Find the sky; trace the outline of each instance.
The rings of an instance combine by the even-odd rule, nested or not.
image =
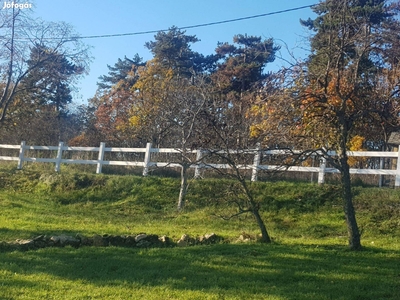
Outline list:
[[[46,21],[63,22],[71,24],[80,36],[90,36],[120,34],[163,30],[174,26],[181,27],[229,20],[276,12],[310,5],[317,4],[320,0],[247,0],[204,0],[198,1],[184,0],[47,0],[34,0],[34,16],[39,17]],[[304,9],[244,20],[209,26],[187,29],[185,34],[194,35],[201,40],[191,46],[193,50],[206,55],[213,54],[218,42],[232,42],[233,35],[244,34],[266,38],[273,38],[275,43],[282,46],[281,54],[285,59],[290,59],[286,46],[299,59],[307,57],[307,38],[310,34],[305,28],[300,25],[299,19],[316,18],[310,7]],[[132,58],[137,52],[145,61],[152,58],[151,53],[143,46],[146,42],[154,40],[155,33],[115,37],[84,39],[85,43],[91,47],[92,60],[89,73],[77,83],[78,92],[74,96],[74,103],[79,104],[86,103],[88,99],[94,96],[97,88],[98,77],[108,73],[107,65],[113,66],[119,58]],[[274,70],[285,64],[283,60],[277,59],[267,68]]]

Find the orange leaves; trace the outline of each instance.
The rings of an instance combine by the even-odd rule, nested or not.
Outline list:
[[[301,117],[303,133],[307,136],[313,137],[320,146],[333,147],[338,141],[337,137],[338,133],[338,124],[343,121],[339,118],[350,118],[356,111],[356,107],[361,107],[361,99],[357,96],[355,84],[343,73],[339,78],[330,73],[324,80],[314,80],[311,85],[304,89],[301,95],[301,101],[299,106],[301,113]]]
[[[336,112],[341,110],[348,114],[353,112],[355,108],[355,103],[360,101],[356,94],[354,84],[345,76],[341,76],[339,79],[335,76],[329,76],[326,83],[322,82],[315,82],[304,90],[302,94],[302,109],[309,114],[313,110],[324,110],[326,114],[328,110],[329,111]],[[331,113],[328,112],[329,116]]]

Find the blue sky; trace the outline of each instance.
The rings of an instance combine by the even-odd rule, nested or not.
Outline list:
[[[34,15],[48,21],[63,21],[72,25],[81,36],[103,35],[167,29],[173,26],[181,27],[220,21],[274,12],[308,5],[317,4],[320,0],[282,0],[278,1],[264,0],[203,0],[199,1],[185,0],[115,0],[111,1],[99,0],[35,0]],[[303,49],[308,47],[306,39],[309,35],[308,31],[300,25],[299,20],[316,17],[310,9],[306,8],[300,10],[229,23],[185,30],[187,34],[197,36],[201,41],[193,45],[192,49],[206,55],[213,53],[218,42],[231,42],[234,34],[245,34],[275,39],[276,43],[282,45],[286,43],[291,51],[299,58],[304,58],[308,53]],[[132,57],[137,53],[146,60],[151,59],[151,54],[144,46],[145,42],[153,40],[155,34],[145,34],[120,37],[86,39],[85,43],[92,46],[91,52],[93,59],[90,69],[90,73],[78,83],[79,91],[74,100],[77,104],[84,103],[95,94],[98,77],[108,73],[107,65],[113,65],[119,58]],[[268,67],[275,70],[285,62],[278,59]],[[285,50],[281,50],[283,57],[290,58]]]

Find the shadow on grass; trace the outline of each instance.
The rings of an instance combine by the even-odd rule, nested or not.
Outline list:
[[[68,280],[82,281],[98,286],[117,286],[123,283],[130,287],[139,285],[143,288],[163,287],[174,290],[192,290],[236,299],[276,297],[282,299],[397,299],[400,288],[400,253],[381,250],[376,248],[358,252],[351,252],[341,247],[319,248],[315,246],[259,245],[234,244],[197,247],[149,249],[107,248],[60,248],[44,249],[37,251],[5,253],[0,263],[0,272],[17,272],[27,274],[28,278],[37,274],[44,274]],[[12,289],[29,288],[25,281],[4,281],[3,286]]]

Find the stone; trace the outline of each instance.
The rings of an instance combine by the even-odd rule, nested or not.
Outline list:
[[[172,242],[170,238],[165,235],[162,236],[158,238],[160,242],[163,246],[168,246],[172,245]]]
[[[17,239],[16,241],[16,245],[17,243],[19,249],[23,250],[36,249],[34,240],[30,239],[25,240],[23,239]]]
[[[53,245],[58,245],[60,241],[60,238],[57,236],[51,236],[50,238],[50,242],[51,241],[55,244]]]
[[[196,241],[196,240],[192,238],[188,235],[187,234],[183,234],[179,240],[178,239],[177,246],[182,247],[193,245],[195,245]]]
[[[121,246],[125,246],[125,238],[121,236],[117,236],[111,235],[108,240],[109,241],[109,245],[112,246],[117,246],[115,247]]]
[[[40,248],[44,248],[49,246],[49,241],[48,237],[44,235],[41,235],[34,238],[33,239],[35,247]]]
[[[32,239],[35,241],[45,241],[46,237],[45,235],[40,235],[34,238]]]
[[[136,245],[135,236],[133,236],[129,235],[131,236],[126,236],[125,239],[125,245],[128,247],[135,247]]]
[[[141,248],[147,248],[153,245],[152,244],[152,243],[144,239],[140,240],[140,241],[136,243],[136,247]]]
[[[160,243],[158,235],[146,235],[148,236],[144,239],[149,242],[153,245],[158,246],[156,245],[160,245]]]
[[[205,234],[205,235],[200,237],[199,240],[200,243],[203,244],[214,244],[218,242],[220,238],[214,233],[210,233],[212,234]]]
[[[104,234],[102,237],[103,239],[103,246],[109,246],[109,244],[110,236],[108,234]]]
[[[17,244],[22,245],[34,245],[34,240],[29,239],[27,240],[21,239],[17,239],[16,242]]]
[[[62,247],[66,246],[79,247],[80,243],[80,240],[74,237],[65,235],[60,235],[59,238],[60,246]]]
[[[189,245],[188,242],[189,241],[181,240],[182,239],[178,240],[177,245],[179,247],[185,247]]]
[[[250,235],[244,232],[239,236],[238,241],[243,242],[248,242],[252,240],[254,240],[254,238]]]
[[[98,235],[94,235],[92,239],[93,239],[93,246],[97,247],[101,247],[105,246],[104,240],[102,236]]]
[[[147,238],[147,235],[145,234],[139,234],[135,237],[135,241],[138,242],[142,240]]]

